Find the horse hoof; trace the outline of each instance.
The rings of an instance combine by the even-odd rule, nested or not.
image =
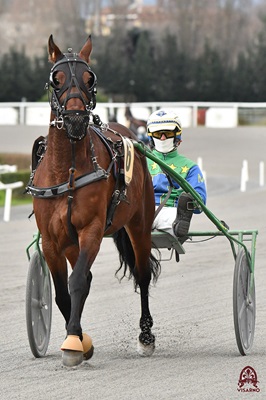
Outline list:
[[[83,338],[82,342],[83,350],[83,358],[84,360],[88,360],[93,356],[94,350],[94,346],[93,346],[91,337],[85,333],[82,334]]]
[[[149,344],[145,344],[145,345],[138,340],[137,349],[138,352],[140,356],[147,357],[151,356],[153,353],[155,349],[155,342],[153,342]]]
[[[77,366],[82,363],[83,359],[83,352],[77,351],[68,350],[64,350],[63,352],[62,359],[63,365],[67,367],[73,367]]]
[[[73,367],[79,365],[83,360],[83,348],[82,343],[78,335],[68,335],[66,339],[63,343],[61,347],[61,350],[63,350],[63,365],[69,367]]]

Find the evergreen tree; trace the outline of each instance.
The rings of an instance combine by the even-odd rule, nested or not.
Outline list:
[[[239,102],[248,102],[257,101],[255,91],[259,90],[258,89],[254,72],[255,72],[254,68],[252,67],[253,63],[253,51],[250,51],[249,54],[242,54],[244,53],[239,54],[237,64],[235,68],[232,72],[232,78],[233,76],[231,87],[231,95],[228,101]]]
[[[252,46],[238,56],[235,66],[230,66],[218,50],[213,48],[211,41],[205,43],[204,52],[198,56],[183,53],[178,46],[178,37],[166,31],[164,36],[156,36],[149,31],[143,31],[136,29],[127,32],[124,26],[117,26],[111,36],[95,38],[93,56],[91,65],[98,78],[98,88],[114,101],[130,102],[159,101],[167,102],[174,101],[229,101],[240,102],[265,101],[266,81],[266,17],[262,17],[262,29]],[[12,50],[0,57],[0,102],[20,101],[24,98],[28,101],[39,101],[44,94],[44,86],[48,79],[51,66],[48,61],[46,49],[41,57],[28,58],[23,51]]]
[[[263,24],[262,29],[259,34],[257,43],[254,49],[253,55],[250,51],[248,60],[249,64],[249,72],[253,71],[252,72],[249,78],[250,85],[249,86],[251,90],[253,100],[249,101],[259,101],[263,102],[266,101],[266,94],[265,96],[266,90],[266,15],[261,17],[261,19]]]
[[[47,59],[41,58],[36,58],[32,60],[25,55],[24,51],[17,52],[15,49],[13,49],[7,54],[3,55],[0,61],[0,83],[1,87],[0,96],[0,101],[5,102],[20,101],[25,98],[28,101],[38,101],[43,94],[44,85],[47,81],[50,68]]]
[[[97,57],[95,69],[98,79],[98,86],[111,97],[113,101],[124,101],[124,93],[126,93],[128,87],[127,83],[128,77],[128,58],[125,50],[126,46],[127,37],[118,30],[106,38],[104,37],[101,45],[102,47],[102,52]]]
[[[130,79],[132,84],[132,92],[135,95],[136,101],[153,101],[155,96],[154,95],[158,86],[157,80],[160,79],[160,75],[155,73],[157,72],[154,69],[154,61],[153,57],[152,44],[149,32],[145,31],[140,33],[136,45],[135,54],[133,60],[133,64],[130,69],[131,71]]]
[[[195,65],[194,72],[194,100],[201,101],[226,101],[226,94],[228,89],[227,80],[226,70],[223,64],[220,56],[218,52],[210,47],[209,43],[206,42],[203,54],[196,60],[194,60]]]
[[[178,50],[177,38],[173,35],[167,32],[160,43],[157,43],[156,71],[158,72],[159,82],[156,92],[156,99],[159,101],[165,101],[166,97],[170,101],[184,101],[189,100],[189,96],[191,80],[191,64],[188,56],[182,51]]]
[[[20,101],[28,96],[28,87],[32,74],[31,64],[29,59],[25,56],[23,51],[19,53],[15,49],[11,49],[10,53],[2,56],[0,68],[0,80],[1,84],[0,101]]]

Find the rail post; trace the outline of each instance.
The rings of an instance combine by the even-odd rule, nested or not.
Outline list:
[[[0,182],[0,190],[5,190],[6,192],[5,199],[4,214],[3,218],[4,222],[6,222],[10,221],[11,206],[12,196],[12,190],[23,186],[23,182],[22,181],[18,181],[13,183],[7,184]]]

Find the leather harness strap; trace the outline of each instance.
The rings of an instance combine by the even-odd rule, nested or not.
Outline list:
[[[170,196],[173,188],[173,186],[171,186],[168,191],[167,194],[162,203],[160,203],[160,204],[156,210],[154,216],[154,220],[155,220],[157,216],[166,203]]]
[[[169,182],[170,187],[164,199],[160,205],[158,207],[155,212],[154,219],[154,221],[161,210],[165,205],[170,196],[173,189],[174,188],[173,183],[170,176],[164,171],[165,174]]]

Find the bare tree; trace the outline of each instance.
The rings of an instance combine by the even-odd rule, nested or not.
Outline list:
[[[167,20],[169,30],[176,35],[179,49],[187,53],[196,57],[202,53],[206,41],[223,55],[225,63],[234,64],[240,51],[243,51],[253,39],[253,35],[257,34],[260,28],[256,12],[257,8],[253,0],[161,0],[160,4],[164,4],[164,11],[170,16]]]

